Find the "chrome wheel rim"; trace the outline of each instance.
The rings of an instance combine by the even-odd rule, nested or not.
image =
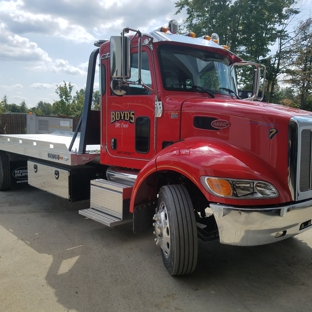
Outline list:
[[[153,219],[154,219],[155,222],[153,223],[154,229],[154,233],[156,236],[155,240],[156,244],[157,245],[161,248],[165,257],[168,258],[170,255],[170,230],[168,214],[167,208],[164,202],[160,202],[159,208]]]

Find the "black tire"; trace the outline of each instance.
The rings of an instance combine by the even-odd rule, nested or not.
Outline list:
[[[190,196],[185,187],[181,185],[168,185],[161,188],[159,196],[157,211],[154,217],[155,223],[154,223],[156,238],[156,244],[160,246],[163,260],[165,266],[170,275],[182,275],[191,273],[195,270],[197,263],[198,249],[197,230],[194,211]]]
[[[9,157],[6,152],[0,151],[0,191],[3,191],[11,189],[10,169]]]

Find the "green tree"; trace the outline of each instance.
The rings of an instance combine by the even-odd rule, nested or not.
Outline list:
[[[295,3],[295,0],[218,0],[214,1],[210,0],[180,0],[175,3],[179,13],[182,9],[186,9],[187,15],[185,23],[185,27],[195,32],[200,36],[217,32],[220,38],[220,43],[229,45],[232,52],[239,53],[243,58],[255,61],[259,61],[267,56],[270,51],[270,46],[277,40],[277,32],[280,28],[281,23],[283,24],[289,17],[288,9]]]
[[[20,111],[20,109],[18,105],[14,103],[10,104],[7,104],[6,107],[6,112],[17,113],[21,112]]]
[[[4,109],[4,102],[2,99],[0,102],[0,113],[1,115]]]
[[[72,106],[72,110],[73,116],[80,116],[83,111],[84,106],[85,94],[85,89],[81,89],[78,91],[76,91],[76,93],[73,97]],[[99,101],[100,103],[100,95],[98,90],[96,91],[94,91],[92,97],[92,104],[91,109],[94,110],[99,110],[100,106]]]
[[[2,113],[7,112],[8,112],[8,102],[7,97],[8,96],[4,95],[3,100],[1,102],[1,107]]]
[[[92,109],[97,110],[101,109],[100,108],[100,94],[98,89],[97,91],[95,91],[93,92],[92,103]]]
[[[83,110],[84,104],[85,93],[85,89],[81,89],[78,91],[76,91],[76,93],[73,97],[72,108],[73,116],[80,116]]]
[[[281,88],[280,90],[276,91],[275,98],[276,98],[276,102],[283,105],[295,108],[300,108],[300,104],[298,100],[297,96],[294,90],[295,89],[289,88],[291,87],[287,87],[285,88]]]
[[[22,113],[28,113],[28,109],[25,101],[23,100],[20,105],[20,107],[19,112]]]
[[[214,1],[210,0],[180,0],[176,2],[176,6],[178,9],[176,13],[182,12],[182,9],[186,9],[187,15],[184,27],[184,32],[187,29],[196,33],[197,37],[207,35],[211,35],[212,31],[218,33],[221,43],[230,45],[232,52],[236,50],[238,37],[234,37],[232,30],[240,25],[239,21],[241,17],[240,13],[233,14],[236,8],[231,0],[218,0]],[[237,28],[237,33],[239,32]]]
[[[54,102],[53,105],[53,110],[56,115],[72,116],[72,94],[73,86],[70,81],[68,84],[64,80],[63,85],[57,85],[57,87],[55,91],[58,96],[59,96],[59,100]]]
[[[45,116],[49,116],[53,115],[53,106],[49,103],[41,101],[39,101],[36,107],[32,109],[32,112],[36,114],[36,115]]]
[[[284,80],[289,83],[297,92],[300,100],[300,108],[307,110],[312,110],[312,44],[312,18],[309,18],[305,21],[300,22],[296,30],[296,37],[294,41],[293,48],[293,54],[294,56],[292,64],[286,71],[288,78]]]
[[[0,108],[3,114],[4,113],[27,113],[28,111],[27,105],[26,105],[25,101],[22,101],[20,105],[18,105],[14,103],[9,104],[6,96],[4,96],[4,97],[0,104]]]
[[[193,31],[199,36],[210,34],[214,32],[218,33],[221,44],[227,44],[234,53],[238,54],[244,59],[263,63],[267,68],[267,74],[266,91],[268,100],[274,99],[274,93],[279,76],[288,65],[289,59],[289,48],[290,36],[288,32],[288,25],[290,20],[300,12],[292,7],[296,2],[296,0],[220,0],[214,1],[210,0],[180,0],[175,3],[179,13],[182,9],[186,9],[187,15],[184,27]],[[249,73],[241,70],[241,83],[245,88],[250,89],[251,82]],[[277,47],[277,51],[271,55],[271,47],[274,43]]]
[[[276,33],[276,43],[275,41],[276,50],[274,53],[265,59],[260,61],[266,66],[266,94],[268,102],[278,102],[278,97],[274,95],[278,88],[278,77],[285,72],[286,68],[292,63],[292,45],[293,37],[288,30],[289,26],[293,19],[299,12],[297,9],[289,8],[285,9],[278,23],[278,30]]]

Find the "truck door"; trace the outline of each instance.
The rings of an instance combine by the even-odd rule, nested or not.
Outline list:
[[[122,88],[122,93],[119,97],[111,91],[108,95],[106,113],[106,125],[107,129],[106,133],[107,151],[111,157],[125,159],[147,160],[152,158],[154,154],[155,114],[155,95],[140,85],[136,84],[128,84],[128,86]],[[142,81],[147,85],[152,87],[152,78],[151,71],[152,65],[150,51],[147,49],[142,52]],[[136,52],[131,54],[131,76],[130,81],[136,81],[138,76],[138,53]],[[123,166],[128,166],[124,162],[118,164]],[[116,159],[113,163],[116,165]]]

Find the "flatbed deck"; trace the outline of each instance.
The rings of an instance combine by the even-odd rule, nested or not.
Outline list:
[[[82,154],[78,154],[78,150],[80,138],[78,134],[70,152],[69,149],[73,136],[73,132],[62,132],[58,131],[51,134],[16,134],[0,135],[0,150],[22,155],[37,159],[44,160],[66,165],[73,166],[83,165],[90,162],[99,162],[100,145],[86,145],[86,153]]]

